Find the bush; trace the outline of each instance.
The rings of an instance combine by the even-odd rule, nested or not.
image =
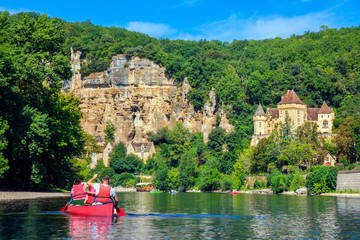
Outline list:
[[[289,190],[294,191],[306,185],[306,181],[302,175],[302,172],[300,171],[295,171],[294,173],[290,175],[288,179],[289,183]]]
[[[232,176],[228,175],[223,175],[220,181],[220,186],[222,191],[229,190],[233,189],[233,185]]]
[[[106,175],[107,175],[111,178],[109,179],[113,178],[114,174],[115,176],[115,172],[113,168],[109,167],[104,167],[106,168],[103,168],[100,174],[100,176],[101,178],[105,176]]]
[[[268,187],[272,186],[271,185],[271,182],[273,178],[279,175],[281,175],[281,172],[277,169],[275,170],[269,175],[268,174],[267,181]]]
[[[124,172],[125,173],[117,174],[113,177],[112,184],[115,186],[126,186],[129,181],[132,180],[137,181],[132,173]]]
[[[339,163],[342,163],[344,167],[348,167],[349,166],[349,162],[346,158],[342,157],[339,161]]]
[[[244,174],[242,174],[239,176],[233,175],[233,188],[237,190],[243,189],[242,188],[244,185],[246,177],[246,174],[242,173]]]
[[[334,167],[322,166],[315,166],[310,169],[310,174],[307,176],[306,181],[306,186],[308,190],[308,193],[312,193],[317,192],[315,193],[329,192],[336,189],[336,185],[338,168]]]
[[[288,190],[287,186],[288,182],[288,180],[286,176],[281,174],[272,178],[270,187],[272,188],[270,189],[276,193],[279,193]]]
[[[254,183],[254,189],[265,189],[266,187],[265,181],[256,179]]]

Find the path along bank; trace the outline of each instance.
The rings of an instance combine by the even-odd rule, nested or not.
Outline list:
[[[0,201],[12,200],[29,199],[45,198],[62,197],[70,197],[70,193],[68,191],[67,193],[61,192],[39,192],[21,191],[0,191]]]

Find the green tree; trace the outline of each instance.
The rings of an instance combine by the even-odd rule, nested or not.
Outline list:
[[[218,162],[216,158],[212,157],[210,157],[205,164],[200,167],[199,172],[199,177],[200,181],[199,185],[201,190],[204,191],[209,191],[216,190],[220,188],[221,175],[218,169],[220,167]]]
[[[154,181],[155,185],[156,188],[162,190],[167,190],[169,189],[168,176],[169,167],[167,166],[166,161],[164,158],[160,157],[158,160],[157,165],[157,170],[155,173],[155,177]]]
[[[311,145],[307,144],[301,144],[297,142],[292,142],[288,145],[284,146],[279,157],[279,161],[281,161],[287,163],[287,165],[293,165],[300,166],[301,164],[305,164],[307,168],[310,168],[313,162],[314,162],[314,158],[316,154],[316,151],[312,150],[312,149]]]
[[[195,148],[192,148],[184,153],[180,160],[180,163],[178,169],[180,173],[179,177],[180,181],[180,189],[185,190],[189,189],[194,186],[195,179],[197,175],[197,171],[196,169],[198,161],[197,157],[197,153]]]
[[[115,142],[115,134],[116,128],[114,124],[109,120],[106,123],[106,127],[104,131],[105,135],[105,143],[107,144],[109,142]]]
[[[0,179],[4,177],[3,176],[6,170],[8,170],[9,166],[8,165],[8,160],[4,158],[4,157],[1,151],[5,149],[7,145],[7,142],[5,136],[4,137],[5,132],[8,128],[7,122],[3,121],[0,117]]]
[[[336,132],[338,134],[334,138],[334,144],[336,147],[336,155],[340,158],[344,157],[344,158],[348,159],[350,163],[354,163],[360,159],[360,117],[352,116],[346,118],[342,120],[341,124]]]
[[[226,133],[224,129],[220,127],[216,128],[215,128],[209,133],[208,138],[209,139],[207,145],[208,143],[208,147],[216,152],[221,152],[222,150],[223,144],[225,143],[226,139]]]
[[[167,180],[169,188],[170,189],[178,189],[180,180],[179,177],[180,174],[178,169],[176,168],[171,168],[168,172]]]

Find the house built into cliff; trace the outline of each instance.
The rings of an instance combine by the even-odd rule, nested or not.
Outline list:
[[[153,142],[142,142],[138,143],[132,142],[127,147],[127,154],[134,154],[136,155],[144,161],[145,164],[147,160],[150,156],[156,152],[155,149]]]
[[[320,108],[308,108],[306,104],[301,101],[297,95],[294,90],[289,90],[283,97],[282,95],[281,101],[277,104],[277,108],[268,108],[265,113],[260,103],[253,117],[254,127],[254,134],[252,137],[251,146],[256,146],[261,139],[266,138],[270,136],[276,124],[285,121],[285,117],[287,114],[294,124],[294,129],[300,126],[306,122],[315,122],[318,126],[318,130],[324,135],[331,135],[334,117],[334,111],[324,102]]]

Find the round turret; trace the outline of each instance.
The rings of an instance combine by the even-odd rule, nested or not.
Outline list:
[[[259,105],[254,115],[253,114],[254,130],[254,135],[261,135],[265,134],[265,127],[266,119],[266,115],[260,103]]]

